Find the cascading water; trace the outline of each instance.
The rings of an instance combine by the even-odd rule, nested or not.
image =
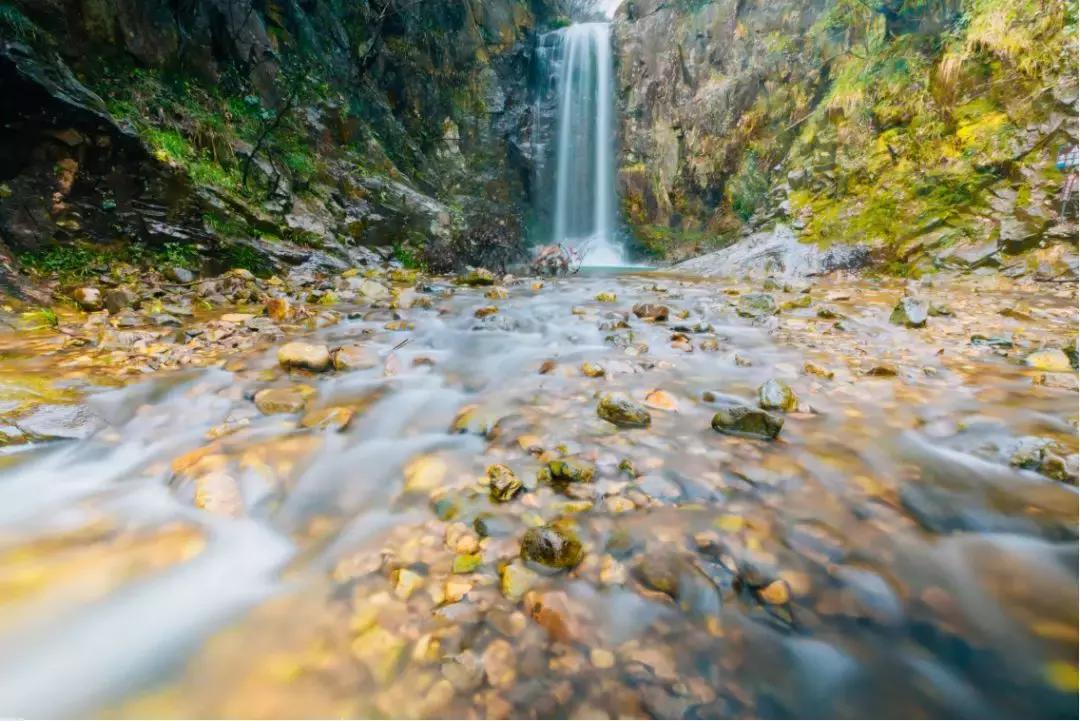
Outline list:
[[[544,42],[551,65],[557,104],[553,137],[555,154],[552,233],[552,242],[568,245],[578,251],[586,266],[617,266],[625,264],[623,251],[615,237],[615,208],[613,134],[613,65],[610,24],[603,22],[577,23],[550,33]]]

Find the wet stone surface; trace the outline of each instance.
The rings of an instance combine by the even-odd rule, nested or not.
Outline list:
[[[257,279],[238,272],[150,291],[133,283],[59,310],[57,318],[11,315],[0,340],[0,709],[14,716],[201,717],[744,717],[1076,717],[1077,481],[1076,287],[973,276],[910,284],[838,276],[797,283],[640,274],[523,280],[474,269],[456,278],[357,268],[340,275]]]

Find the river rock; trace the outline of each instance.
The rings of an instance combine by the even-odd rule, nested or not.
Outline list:
[[[178,266],[169,266],[163,271],[166,278],[177,283],[185,284],[194,281],[195,277],[193,272],[185,268]]]
[[[651,415],[648,409],[623,394],[605,394],[598,403],[596,411],[599,417],[620,427],[636,428],[647,427],[651,422]]]
[[[489,480],[490,496],[493,501],[502,503],[512,500],[523,488],[522,482],[510,468],[502,464],[492,464],[485,470]]]
[[[595,296],[595,301],[603,303],[614,303],[618,300],[615,292],[606,291],[600,293]]]
[[[605,369],[600,365],[587,361],[582,364],[581,369],[582,374],[590,378],[597,378],[604,377],[605,373]]]
[[[492,286],[495,282],[495,276],[491,271],[484,268],[471,268],[465,273],[459,276],[456,281],[459,285],[474,286]]]
[[[373,280],[365,278],[359,279],[350,279],[353,289],[360,295],[370,300],[375,301],[388,300],[391,296],[391,290],[384,285]]]
[[[94,312],[102,310],[104,307],[100,291],[96,288],[90,287],[80,287],[73,292],[72,297],[81,309],[85,311]]]
[[[538,481],[550,483],[588,483],[592,481],[595,473],[595,468],[591,463],[575,457],[567,457],[550,461],[538,471]]]
[[[120,287],[108,290],[104,295],[104,306],[109,313],[115,315],[126,309],[134,307],[138,299],[137,295],[129,289]]]
[[[739,404],[730,404],[720,408],[713,417],[711,424],[712,428],[721,433],[771,439],[776,438],[782,428],[784,422],[782,418],[761,409]]]
[[[381,360],[378,353],[372,348],[363,345],[353,344],[335,349],[330,353],[332,365],[336,370],[349,371],[370,369],[381,364]]]
[[[1069,372],[1073,369],[1069,358],[1064,351],[1056,348],[1048,348],[1033,353],[1027,356],[1025,360],[1026,364],[1031,367],[1040,370],[1050,372]]]
[[[663,305],[648,303],[635,304],[632,309],[635,316],[644,320],[658,322],[662,322],[668,319],[670,311],[668,307]]]
[[[513,601],[519,601],[539,580],[539,576],[533,571],[526,567],[519,561],[515,561],[504,566],[500,572],[500,588],[504,596]]]
[[[331,365],[331,359],[328,347],[321,344],[312,344],[300,342],[290,342],[281,347],[278,352],[278,362],[285,369],[302,369],[317,372],[327,371]]]
[[[554,569],[569,569],[579,565],[584,555],[583,548],[576,535],[567,529],[552,525],[548,526],[529,528],[522,539],[521,549],[522,557],[546,567]]]
[[[316,392],[313,387],[306,385],[298,385],[284,388],[271,388],[258,391],[254,397],[254,402],[259,411],[266,415],[299,413],[303,411],[308,401]]]
[[[285,320],[290,316],[291,310],[291,304],[287,297],[277,296],[269,299],[266,303],[266,312],[269,318],[276,322],[281,322]]]
[[[736,305],[736,311],[739,316],[750,318],[759,318],[772,315],[777,312],[777,308],[775,300],[771,294],[763,293],[753,293],[740,296]]]
[[[344,430],[352,420],[354,413],[349,407],[333,406],[310,411],[301,418],[300,425],[305,428],[320,430],[331,429],[338,431]]]
[[[901,325],[910,328],[916,328],[925,326],[929,311],[929,304],[927,300],[909,296],[905,296],[900,299],[890,315],[890,322],[897,325]]]
[[[796,409],[798,401],[796,395],[787,383],[777,379],[770,379],[759,387],[758,392],[759,405],[762,409],[788,412]]]

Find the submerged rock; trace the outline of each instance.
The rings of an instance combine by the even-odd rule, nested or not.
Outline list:
[[[331,359],[334,369],[347,371],[371,369],[381,364],[381,360],[377,351],[370,347],[357,344],[336,348],[331,354]]]
[[[493,501],[500,502],[508,502],[521,492],[523,485],[512,469],[502,464],[492,464],[485,470],[489,480],[490,496]]]
[[[929,305],[928,301],[910,296],[903,296],[894,308],[890,316],[890,322],[897,325],[901,325],[910,328],[916,328],[925,326],[929,311]]]
[[[597,378],[604,377],[605,373],[605,369],[599,365],[591,362],[586,361],[582,364],[581,369],[582,374],[591,378]]]
[[[764,410],[794,411],[797,406],[797,398],[794,392],[787,383],[777,379],[770,379],[759,387],[758,391],[759,405]]]
[[[588,483],[592,481],[595,474],[595,468],[592,464],[578,458],[568,457],[549,461],[538,473],[538,481],[552,483]]]
[[[605,394],[597,404],[597,416],[620,427],[637,428],[649,426],[651,422],[651,416],[647,408],[622,394]]]
[[[663,305],[647,303],[642,303],[633,306],[633,313],[639,318],[646,320],[657,322],[667,321],[670,311],[668,307]]]
[[[316,392],[313,387],[306,385],[298,385],[293,387],[264,389],[257,392],[254,397],[254,402],[259,411],[266,415],[299,413],[303,411],[308,401]]]
[[[614,303],[618,300],[615,292],[606,291],[600,293],[595,296],[595,301],[603,303]]]
[[[354,413],[352,409],[345,407],[334,406],[310,411],[301,419],[300,425],[305,428],[321,430],[330,429],[337,431],[344,430],[352,420]]]
[[[549,568],[558,569],[570,569],[578,565],[584,556],[584,550],[578,538],[570,530],[554,525],[528,529],[522,539],[521,552],[524,558]]]
[[[776,416],[764,410],[740,404],[730,404],[720,408],[713,417],[711,425],[714,430],[725,434],[740,435],[769,439],[775,439],[782,428],[784,422],[782,417]]]

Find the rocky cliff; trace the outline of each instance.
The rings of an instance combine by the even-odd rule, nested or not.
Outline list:
[[[1054,166],[1057,152],[1077,139],[1076,9],[1070,4],[1046,0],[808,0],[780,3],[763,0],[626,0],[617,15],[623,154],[619,175],[625,215],[635,235],[655,253],[676,257],[726,245],[747,233],[780,222],[795,227],[801,241],[826,246],[839,243],[865,245],[881,265],[895,272],[916,274],[944,266],[991,266],[1048,277],[1076,276],[1076,211],[1060,195],[1066,176]]]
[[[555,3],[544,0],[455,0],[444,2],[316,0],[17,0],[0,3],[0,82],[6,99],[0,114],[0,253],[8,288],[25,289],[21,272],[37,270],[79,273],[116,259],[139,259],[194,267],[212,264],[264,270],[280,262],[335,262],[357,247],[390,248],[403,262],[438,268],[477,260],[497,265],[518,250],[517,218],[528,201],[529,168],[527,83],[534,29],[552,19]]]

